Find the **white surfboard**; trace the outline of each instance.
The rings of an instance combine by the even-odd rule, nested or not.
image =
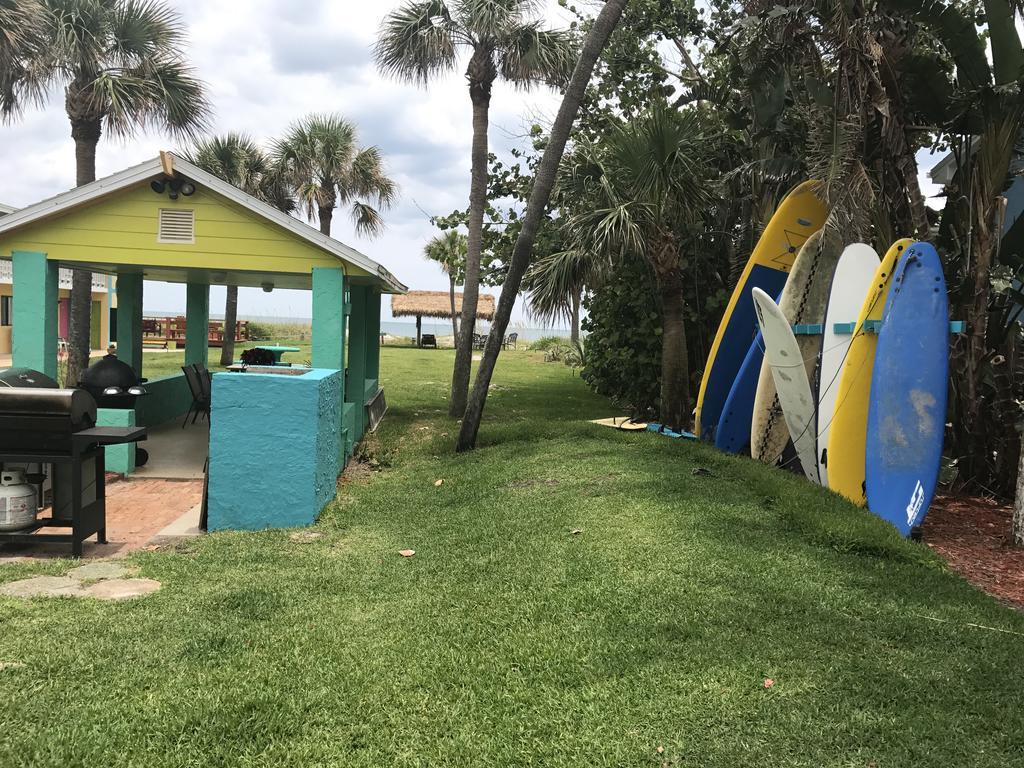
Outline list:
[[[836,405],[840,377],[853,337],[852,332],[836,333],[835,324],[852,324],[856,322],[865,296],[871,285],[880,262],[878,253],[867,244],[855,243],[844,248],[834,274],[824,321],[822,351],[818,368],[816,425],[818,453],[819,477],[822,485],[827,487],[827,447],[829,443],[830,427]]]
[[[783,416],[804,472],[808,479],[815,483],[819,483],[814,417],[816,406],[801,351],[789,321],[772,298],[767,293],[755,287],[751,291],[765,346],[765,364],[770,366]]]

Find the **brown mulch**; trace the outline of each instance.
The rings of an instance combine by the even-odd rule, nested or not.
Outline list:
[[[949,563],[950,567],[976,586],[991,595],[1020,609],[1024,609],[1024,548],[1013,547],[1011,537],[1012,507],[985,498],[939,495],[934,499],[922,526],[923,541]]]

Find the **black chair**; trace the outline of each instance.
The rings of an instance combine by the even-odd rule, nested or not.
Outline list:
[[[421,339],[421,348],[437,348],[437,343],[435,334],[422,334]]]
[[[210,406],[210,380],[209,371],[194,364],[181,367],[192,396],[192,400],[182,425],[183,429],[189,422],[189,415],[193,416],[191,423],[195,424],[196,420],[200,414],[204,414],[209,420]]]
[[[505,337],[502,345],[503,349],[507,349],[511,345],[513,349],[517,349],[517,345],[518,333],[512,333]]]

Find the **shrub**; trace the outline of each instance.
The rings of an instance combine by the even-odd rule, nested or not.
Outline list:
[[[553,335],[542,337],[534,341],[530,342],[529,349],[532,351],[547,351],[555,347],[568,345],[568,338]]]

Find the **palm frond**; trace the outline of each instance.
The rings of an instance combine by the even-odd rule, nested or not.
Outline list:
[[[468,32],[476,42],[495,42],[504,37],[507,31],[538,11],[540,6],[537,0],[458,0],[455,4],[455,12],[459,25]]]
[[[447,3],[442,0],[411,0],[387,15],[382,23],[374,48],[374,55],[379,71],[400,80],[406,80],[425,85],[433,76],[454,70],[457,59],[457,39],[458,29]]]
[[[519,88],[528,88],[539,82],[544,82],[554,87],[562,87],[571,74],[577,58],[577,42],[574,35],[566,30],[553,30],[543,29],[538,22],[532,21],[514,26],[503,35],[497,50],[499,75]]]

